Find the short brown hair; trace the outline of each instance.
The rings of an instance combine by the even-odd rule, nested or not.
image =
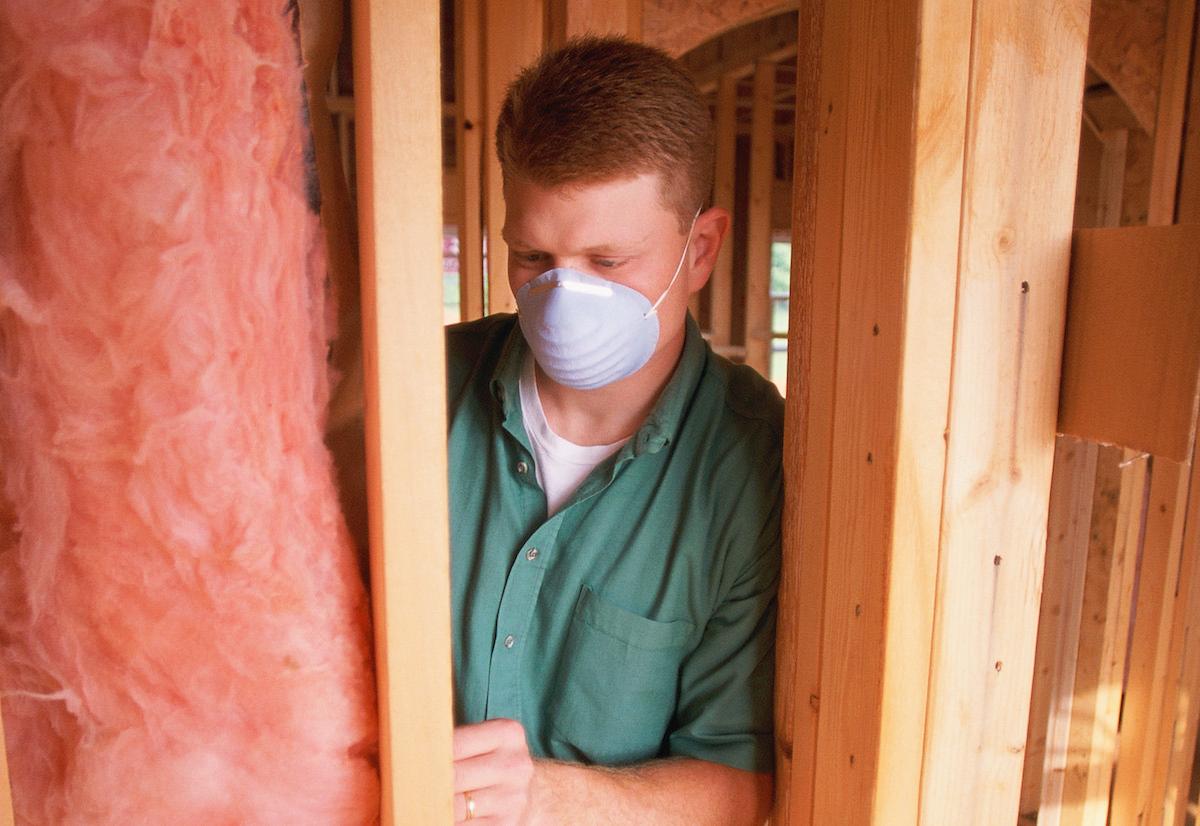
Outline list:
[[[684,228],[710,196],[713,172],[713,129],[708,108],[688,74],[664,51],[623,38],[587,36],[573,39],[560,49],[547,53],[520,73],[508,89],[496,127],[496,144],[504,178],[522,177],[544,186],[604,181],[653,172],[661,174],[664,205],[677,210]]]

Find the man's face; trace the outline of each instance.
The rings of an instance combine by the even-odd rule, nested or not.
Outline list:
[[[506,220],[503,235],[508,245],[508,278],[514,294],[526,283],[551,268],[566,267],[611,280],[637,290],[653,304],[669,285],[682,256],[688,234],[680,229],[678,213],[662,203],[659,175],[652,173],[626,179],[548,188],[518,178],[505,182]],[[710,272],[727,218],[723,210],[711,210],[700,217],[706,226],[711,223],[710,213],[720,212],[721,229],[714,246],[712,237],[698,238],[695,230],[677,280],[658,309],[660,327],[659,350],[682,333],[689,295],[702,287]]]

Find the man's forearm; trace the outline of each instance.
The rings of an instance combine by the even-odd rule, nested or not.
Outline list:
[[[690,826],[745,824],[749,826],[760,826],[769,814],[772,791],[771,775],[756,774],[701,760],[686,758],[672,758],[625,768],[592,767],[547,760],[536,760],[532,785],[530,826],[641,824],[660,826],[675,824]]]

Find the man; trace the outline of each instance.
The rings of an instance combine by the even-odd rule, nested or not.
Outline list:
[[[771,804],[773,643],[779,545],[781,399],[756,372],[713,355],[687,313],[688,298],[706,283],[731,220],[725,209],[703,209],[712,185],[712,131],[708,111],[689,78],[663,52],[619,39],[587,38],[542,58],[513,82],[495,135],[503,169],[510,282],[520,311],[451,327],[447,333],[454,629],[456,819],[491,823],[648,824],[762,824]]]

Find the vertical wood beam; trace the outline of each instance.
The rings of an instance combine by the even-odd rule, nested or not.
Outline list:
[[[976,2],[963,200],[954,363],[942,522],[942,537],[922,793],[922,824],[1016,821],[1036,636],[1058,397],[1070,242],[1090,2]],[[1032,128],[1045,151],[1029,156],[1022,147]]]
[[[327,99],[327,90],[343,31],[342,5],[321,0],[302,0],[300,4],[301,43],[305,66],[304,74],[321,203],[320,218],[325,237],[329,276],[337,309],[337,336],[331,344],[329,360],[339,377],[329,404],[328,431],[335,431],[355,420],[362,413],[361,306],[355,231],[351,203]],[[350,464],[361,466],[361,454],[346,451],[337,457],[339,466]]]
[[[1117,747],[1117,735],[1133,590],[1148,477],[1146,458],[1134,452],[1106,446],[1100,450],[1091,525],[1091,546],[1088,550],[1072,700],[1069,713],[1066,749],[1055,765],[1047,765],[1047,771],[1061,770],[1061,782],[1044,786],[1038,824],[1042,826],[1104,826],[1108,822],[1109,794]]]
[[[409,0],[355,0],[353,8],[360,236],[361,242],[368,493],[370,509],[370,561],[379,711],[383,823],[449,823],[452,818],[452,750],[449,561],[444,372],[441,282],[430,275],[441,271],[441,115],[437,5]]]
[[[549,0],[547,10],[548,41],[551,48],[558,48],[572,37],[586,34],[605,35],[625,35],[634,40],[641,40],[642,34],[643,0]]]
[[[2,715],[0,713],[0,826],[15,826],[15,817],[13,807],[11,787],[8,766]]]
[[[1188,93],[1188,83],[1194,26],[1196,0],[1167,0],[1166,38],[1155,125],[1148,220],[1149,224],[1173,224],[1175,219],[1184,116]]]
[[[488,0],[483,7],[484,66],[484,104],[487,117],[484,132],[484,205],[485,221],[487,313],[516,312],[516,302],[508,281],[507,246],[502,238],[505,211],[502,174],[494,142],[496,123],[507,87],[520,70],[537,58],[543,49],[545,8],[542,0]]]
[[[775,63],[768,61],[758,61],[754,70],[750,157],[748,177],[746,307],[746,352],[745,363],[755,368],[764,376],[769,376],[771,347],[771,303],[769,294],[771,261],[771,206],[773,190],[775,137],[774,118]]]
[[[1037,817],[1043,799],[1061,800],[1069,737],[1092,514],[1096,483],[1098,446],[1064,435],[1057,439],[1050,498],[1047,545],[1034,672],[1020,808],[1021,815]]]
[[[1176,604],[1168,660],[1168,681],[1159,742],[1171,744],[1159,754],[1152,783],[1154,788],[1163,790],[1161,822],[1169,826],[1183,826],[1188,811],[1191,776],[1196,769],[1195,762],[1200,715],[1200,438],[1194,438],[1190,467],[1185,471],[1190,478],[1179,572],[1174,593]],[[1193,12],[1193,35],[1189,100],[1183,131],[1176,218],[1181,223],[1200,223],[1200,16]]]
[[[1161,810],[1155,805],[1150,809],[1151,822],[1174,826],[1184,826],[1188,810],[1191,779],[1193,775],[1200,718],[1200,439],[1194,442],[1190,473],[1190,489],[1187,502],[1186,531],[1181,552],[1182,560],[1175,588],[1176,613],[1168,659],[1168,682],[1164,690],[1167,698],[1167,707],[1162,715],[1163,727],[1159,740],[1164,746],[1158,759],[1163,769],[1156,771],[1155,788],[1162,789]],[[1159,777],[1166,778],[1164,783],[1157,782]]]
[[[484,154],[484,122],[482,106],[482,61],[481,0],[455,0],[456,59],[455,63],[457,160],[461,210],[457,220],[459,244],[460,316],[463,322],[484,316],[482,169]]]
[[[1160,823],[1163,789],[1153,787],[1156,758],[1163,749],[1170,750],[1170,742],[1160,742],[1170,667],[1168,660],[1175,614],[1188,478],[1185,467],[1157,456],[1152,463],[1149,506],[1146,511],[1142,557],[1139,569],[1136,602],[1136,616],[1132,630],[1120,730],[1120,758],[1115,767],[1110,818],[1113,823]],[[1159,817],[1150,820],[1152,810],[1159,809]]]
[[[1188,520],[1189,483],[1195,471],[1195,454],[1190,467],[1156,457],[1154,463],[1150,506],[1147,513],[1135,622],[1132,630],[1129,675],[1123,706],[1121,730],[1121,758],[1117,765],[1112,793],[1112,823],[1182,823],[1195,744],[1180,748],[1187,736],[1190,696],[1200,683],[1188,684],[1187,636],[1191,610],[1189,579],[1196,561],[1183,533]],[[1196,0],[1169,0],[1166,11],[1166,36],[1156,113],[1147,222],[1152,225],[1171,224],[1185,216],[1180,190],[1182,157],[1196,21]]]
[[[784,456],[789,494],[784,503],[784,564],[781,583],[776,717],[778,743],[777,820],[780,824],[913,824],[917,822],[951,359],[972,11],[969,3],[929,3],[922,13],[878,14],[872,3],[812,3],[799,18],[792,287]]]
[[[732,294],[734,235],[734,222],[732,218],[735,202],[736,149],[737,131],[736,115],[737,99],[737,79],[727,74],[720,79],[717,90],[715,120],[715,147],[714,204],[729,211],[731,216],[729,232],[724,241],[712,274],[709,287],[711,340],[714,346],[727,346],[731,343],[733,301]]]
[[[1088,4],[997,0],[884,5],[862,1],[809,4],[801,16],[792,314],[785,458],[789,495],[785,503],[777,716],[780,762],[778,823],[933,824],[1015,822],[1030,684],[1052,459]]]
[[[1020,811],[1023,816],[1040,817],[1042,826],[1055,821],[1062,807],[1064,784],[1069,763],[1074,690],[1080,651],[1080,633],[1089,554],[1111,552],[1113,520],[1107,519],[1122,507],[1118,494],[1105,490],[1113,461],[1122,461],[1120,449],[1107,449],[1097,471],[1100,452],[1096,444],[1081,442],[1069,436],[1057,437],[1046,552],[1033,687],[1023,773]],[[1094,142],[1081,141],[1081,165],[1076,194],[1075,228],[1120,225],[1128,129],[1094,130]],[[1144,490],[1130,490],[1139,510]],[[1085,157],[1085,146],[1094,146],[1097,157]],[[1081,450],[1089,456],[1085,462],[1078,461]],[[1086,466],[1085,478],[1076,475]]]

